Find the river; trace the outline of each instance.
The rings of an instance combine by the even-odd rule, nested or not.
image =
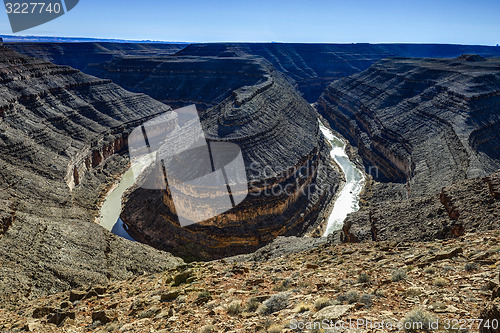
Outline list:
[[[359,196],[364,186],[365,179],[363,174],[349,158],[345,152],[345,143],[337,137],[327,128],[320,123],[320,128],[323,134],[328,140],[332,146],[331,156],[340,167],[345,175],[346,182],[336,199],[331,213],[328,219],[326,230],[324,236],[334,231],[341,229],[344,221],[348,214],[359,210]],[[126,230],[120,216],[122,208],[122,196],[135,182],[135,176],[141,173],[148,166],[155,160],[150,156],[145,156],[132,165],[122,176],[118,184],[109,191],[100,210],[99,224],[113,233],[126,239],[133,240]]]
[[[124,224],[120,217],[122,206],[122,198],[124,193],[135,184],[136,179],[135,175],[139,175],[142,171],[154,161],[151,154],[143,157],[134,163],[132,165],[122,176],[118,184],[111,189],[106,196],[105,200],[100,210],[99,224],[108,230],[117,235],[130,240],[134,240],[127,232]]]
[[[340,167],[345,176],[346,182],[336,199],[331,213],[328,219],[327,226],[325,230],[324,236],[326,236],[334,231],[342,229],[344,221],[348,214],[355,212],[359,210],[359,196],[364,187],[365,179],[361,170],[350,160],[345,151],[345,143],[337,137],[327,128],[320,123],[320,129],[332,146],[331,156]]]

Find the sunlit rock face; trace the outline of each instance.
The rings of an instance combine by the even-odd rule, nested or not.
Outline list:
[[[145,95],[131,93],[106,80],[87,75],[67,66],[58,66],[42,60],[24,56],[5,47],[0,47],[0,255],[2,262],[0,269],[0,299],[3,305],[10,301],[16,302],[89,284],[104,283],[114,278],[127,278],[134,271],[156,272],[172,266],[181,260],[138,243],[131,243],[113,235],[94,222],[101,193],[111,182],[114,177],[127,166],[127,159],[119,155],[125,146],[128,132],[147,118],[172,109]]]
[[[133,237],[161,249],[170,251],[189,259],[210,259],[250,252],[270,242],[279,235],[303,235],[318,228],[325,216],[325,210],[340,182],[339,173],[333,169],[327,145],[321,134],[314,109],[299,95],[285,78],[266,64],[260,64],[251,59],[245,60],[241,58],[238,62],[248,61],[244,68],[255,67],[253,83],[241,87],[239,70],[228,80],[239,84],[219,103],[199,113],[206,141],[231,143],[239,147],[244,160],[248,195],[245,200],[228,211],[183,228],[176,213],[176,208],[190,207],[190,196],[221,198],[228,195],[226,191],[196,190],[168,177],[169,188],[157,190],[138,187],[128,196],[122,217]],[[174,202],[172,198],[172,188],[182,193],[186,201]],[[230,64],[235,61],[209,57],[205,65],[210,69],[210,63],[226,61]],[[203,213],[218,208],[214,205],[202,208]],[[194,209],[190,217],[195,220],[198,213]],[[161,168],[150,171],[161,176]],[[228,72],[220,74],[226,77],[232,75]],[[211,78],[218,80],[216,71]],[[162,149],[169,150],[168,144]]]
[[[485,176],[500,168],[500,142],[497,134],[500,127],[500,111],[499,106],[500,82],[499,59],[488,59],[477,56],[463,56],[455,59],[394,59],[380,61],[362,73],[333,82],[318,101],[318,109],[342,135],[358,147],[367,171],[378,180],[407,183],[408,195],[413,196],[429,193],[438,193],[441,188],[461,179]]]

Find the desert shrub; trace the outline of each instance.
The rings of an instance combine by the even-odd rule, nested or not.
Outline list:
[[[315,310],[318,311],[330,305],[331,305],[331,300],[327,298],[322,297],[317,300],[316,301],[314,305]]]
[[[443,272],[447,273],[453,271],[453,267],[449,265],[446,265],[442,267]]]
[[[391,278],[393,282],[396,282],[404,280],[407,278],[407,274],[405,270],[397,269],[392,272],[392,276]]]
[[[431,332],[432,330],[431,324],[436,320],[428,313],[420,309],[418,309],[411,312],[404,318],[403,323],[403,327],[406,332]]]
[[[360,297],[359,302],[365,305],[365,308],[370,308],[373,304],[372,297],[373,296],[369,294],[365,294]]]
[[[371,279],[370,275],[366,274],[367,273],[363,273],[359,275],[357,281],[359,283],[367,283],[371,281]]]
[[[354,291],[351,291],[346,294],[346,299],[349,304],[355,303],[359,300],[360,296],[358,292]]]
[[[464,267],[465,271],[467,271],[468,272],[477,270],[479,267],[477,263],[473,262],[471,263],[467,263]]]
[[[297,313],[301,313],[309,311],[311,307],[309,304],[301,303],[300,303],[294,308],[294,312]]]
[[[207,326],[203,326],[200,330],[200,333],[211,333],[216,332],[216,330],[215,326],[211,325],[205,325]]]
[[[227,307],[227,313],[231,315],[237,315],[241,313],[242,312],[242,308],[241,301],[236,300],[236,301],[231,302]]]
[[[405,291],[405,295],[408,297],[414,297],[418,296],[422,294],[422,290],[417,288],[411,287],[413,288],[410,288]]]
[[[268,299],[260,306],[258,310],[261,309],[262,314],[270,314],[284,309],[288,306],[288,302],[290,295],[290,293],[285,293],[283,292],[272,296]]]
[[[424,273],[429,274],[435,274],[436,271],[434,267],[430,266],[429,266],[424,269]]]
[[[211,295],[209,291],[205,290],[198,292],[196,301],[199,302],[209,302],[207,301],[211,300]]]
[[[436,278],[433,283],[435,286],[440,287],[444,287],[448,285],[448,281],[446,279],[442,278]]]
[[[245,310],[249,312],[253,312],[256,311],[261,303],[258,301],[256,297],[251,297],[246,304],[245,309]]]
[[[286,279],[280,284],[272,288],[274,289],[271,290],[282,292],[288,290],[292,283],[292,280],[290,279]]]
[[[336,299],[339,303],[343,303],[347,301],[347,297],[346,294],[342,293],[343,294],[339,294]]]

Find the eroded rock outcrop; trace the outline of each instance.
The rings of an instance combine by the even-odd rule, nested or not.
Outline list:
[[[66,65],[82,71],[88,74],[95,74],[90,72],[93,65],[110,61],[117,57],[132,56],[161,56],[173,54],[186,46],[183,44],[147,43],[112,43],[104,42],[56,43],[37,42],[33,43],[21,42],[23,43],[7,43],[4,45],[18,52],[33,57],[40,58],[59,65]]]
[[[100,194],[127,165],[127,159],[119,154],[123,146],[130,126],[171,108],[144,95],[131,93],[110,82],[84,74],[74,69],[21,55],[5,47],[0,47],[0,255],[2,262],[0,266],[0,295],[3,305],[10,301],[14,302],[92,283],[106,283],[109,279],[123,278],[142,271],[154,272],[178,264],[181,260],[138,243],[133,243],[117,237],[94,223]]]
[[[485,179],[473,179],[460,181],[442,189],[440,194],[417,197],[401,200],[391,199],[379,202],[375,201],[364,207],[358,212],[348,216],[344,225],[342,240],[346,242],[377,241],[387,240],[396,241],[416,241],[458,237],[467,232],[494,230],[500,228],[500,200],[491,196],[488,185]],[[487,179],[499,177],[500,172],[491,175]],[[375,185],[375,190],[381,185]]]
[[[338,172],[333,169],[328,147],[320,131],[314,109],[298,94],[284,77],[265,63],[259,63],[252,59],[239,58],[226,60],[222,58],[201,58],[198,63],[204,62],[209,72],[213,63],[227,63],[230,70],[233,63],[248,62],[243,68],[252,68],[253,84],[241,87],[241,81],[220,103],[200,113],[201,120],[207,140],[235,143],[240,147],[247,168],[246,173],[250,193],[245,200],[233,209],[214,218],[186,227],[180,227],[169,191],[138,188],[129,196],[122,217],[134,237],[158,248],[173,252],[189,259],[209,259],[254,251],[282,235],[303,235],[316,229],[323,220],[325,211],[341,180]],[[219,73],[215,71],[210,73],[211,81],[219,81]],[[234,77],[241,77],[239,70]],[[206,71],[201,66],[197,71]],[[223,72],[221,76],[226,78],[227,73]],[[217,96],[211,103],[219,101]],[[235,81],[227,81],[228,85]]]
[[[423,44],[370,44],[366,43],[350,44],[311,44],[289,43],[219,43],[215,44],[192,44],[177,53],[180,54],[194,56],[218,56],[229,57],[247,55],[256,55],[269,61],[274,67],[295,81],[298,89],[310,103],[316,102],[318,98],[332,81],[363,71],[379,60],[391,57],[418,57],[451,58],[468,53],[472,53],[488,57],[500,57],[500,49],[486,46]]]
[[[485,57],[500,57],[499,47],[465,45],[423,44],[327,44],[273,43],[220,43],[184,45],[180,44],[75,43],[15,43],[10,45],[20,52],[28,55],[42,58],[58,64],[68,65],[98,77],[106,77],[106,71],[120,70],[123,63],[111,61],[124,56],[137,56],[151,59],[161,57],[166,60],[164,56],[177,52],[177,56],[202,57],[223,57],[227,59],[237,57],[258,56],[268,61],[278,70],[285,74],[292,80],[307,101],[311,103],[315,102],[332,81],[363,71],[379,60],[391,57],[418,57],[451,58],[464,54],[476,54]],[[130,58],[125,64],[125,70],[120,71],[120,77],[117,73],[112,74],[116,79],[127,83],[128,90],[142,92],[155,80],[142,83],[138,66],[130,66]],[[142,88],[134,90],[135,84],[141,84]],[[146,65],[144,75],[151,71]],[[197,85],[189,88],[197,90]],[[198,73],[202,79],[204,73]],[[141,60],[144,66],[147,61]],[[154,76],[159,76],[159,71]]]

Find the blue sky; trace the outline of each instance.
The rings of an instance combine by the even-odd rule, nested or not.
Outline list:
[[[80,0],[78,6],[64,16],[38,27],[25,31],[19,35],[30,35],[158,40],[198,42],[239,41],[255,42],[259,41],[348,43],[355,42],[386,43],[394,42],[415,43],[448,43],[494,45],[500,42],[500,0],[432,0],[415,1],[361,0],[306,0],[302,1],[292,0],[217,1],[203,0],[172,1],[168,0],[143,0],[139,1],[123,0]],[[0,34],[12,34],[5,11],[0,11]]]

